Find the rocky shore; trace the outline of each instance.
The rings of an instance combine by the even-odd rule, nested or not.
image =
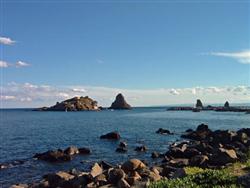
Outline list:
[[[202,124],[194,130],[189,129],[182,135],[183,141],[174,143],[169,146],[169,150],[164,153],[153,152],[151,157],[157,161],[149,165],[146,161],[135,159],[130,159],[120,164],[114,166],[104,161],[97,162],[87,171],[81,171],[74,169],[67,171],[61,171],[44,175],[41,181],[28,184],[13,185],[12,188],[51,188],[55,187],[68,188],[97,187],[118,187],[122,188],[137,187],[146,187],[152,182],[163,180],[179,178],[186,176],[185,167],[196,167],[210,169],[222,169],[236,162],[243,162],[249,159],[250,139],[250,128],[244,128],[237,131],[221,130],[217,130],[213,131],[209,129],[208,125]],[[75,155],[90,155],[92,151],[88,148],[79,148],[72,146],[64,150],[60,149],[34,155],[34,158],[52,163],[59,162],[66,162],[74,159]],[[119,140],[122,136],[117,132],[110,132],[99,137],[102,139]],[[128,145],[124,142],[120,142],[115,151],[120,152],[126,152]],[[161,128],[155,133],[168,135],[172,132]],[[134,149],[137,151],[146,151],[146,146],[142,146]],[[246,187],[250,185],[245,183]]]

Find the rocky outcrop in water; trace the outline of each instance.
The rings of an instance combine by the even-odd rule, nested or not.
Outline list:
[[[132,109],[132,108],[125,100],[124,96],[120,93],[116,96],[116,97],[115,101],[114,101],[109,109],[116,109],[120,110],[125,109]]]
[[[54,150],[50,150],[46,152],[42,153],[38,153],[33,156],[33,158],[37,158],[36,159],[45,161],[50,162],[63,162],[70,161],[72,160],[74,155],[81,154],[86,155],[91,153],[91,150],[88,148],[78,148],[74,146],[70,146],[64,150],[60,149]]]
[[[196,108],[198,108],[202,109],[203,107],[203,105],[200,99],[197,99],[196,106],[195,104]]]
[[[54,106],[48,107],[44,107],[36,109],[38,111],[86,111],[95,110],[99,110],[99,108],[97,105],[97,101],[96,101],[92,99],[87,96],[83,97],[76,97],[69,99],[66,100],[61,102],[57,102]]]
[[[115,132],[111,132],[100,136],[100,139],[106,139],[115,140],[119,140],[121,136],[120,135],[118,132],[114,131]]]

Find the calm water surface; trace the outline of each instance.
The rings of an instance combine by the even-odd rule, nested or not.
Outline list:
[[[180,134],[190,127],[194,129],[201,123],[207,123],[211,129],[228,129],[237,130],[244,127],[250,127],[250,114],[227,112],[203,112],[197,113],[181,111],[166,111],[165,108],[134,108],[133,110],[127,111],[113,111],[89,112],[38,112],[27,110],[0,110],[0,163],[11,163],[21,160],[23,163],[7,169],[0,170],[0,187],[7,187],[11,184],[39,180],[41,176],[49,172],[74,168],[85,170],[95,161],[104,160],[114,164],[119,163],[133,157],[144,159],[152,163],[150,157],[152,151],[164,152],[168,150],[168,145],[180,138]],[[79,147],[88,147],[92,149],[92,154],[88,156],[77,156],[70,162],[54,164],[33,160],[32,157],[35,153],[48,151],[46,150],[61,148],[63,149],[71,145]],[[127,141],[129,148],[128,153],[124,154],[115,153],[115,150],[119,142],[102,140],[99,139],[100,135],[111,131],[119,131],[122,137],[121,141]],[[159,128],[165,128],[177,134],[167,136],[159,135],[154,132]],[[145,144],[148,148],[147,153],[138,153],[133,150],[139,144]]]

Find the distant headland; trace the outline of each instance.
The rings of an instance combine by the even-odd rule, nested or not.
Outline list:
[[[225,106],[214,106],[210,105],[204,106],[201,100],[199,99],[198,98],[194,107],[188,106],[174,106],[167,109],[169,111],[191,111],[195,112],[206,111],[212,111],[229,112],[243,112],[250,113],[250,107],[248,106],[230,106],[229,102],[227,100],[224,105]]]

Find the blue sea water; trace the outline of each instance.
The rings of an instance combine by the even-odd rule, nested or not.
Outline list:
[[[74,168],[85,170],[94,162],[104,160],[114,164],[120,163],[130,158],[137,158],[146,160],[150,163],[154,162],[150,157],[152,151],[162,152],[166,152],[170,143],[180,139],[180,136],[186,129],[191,128],[195,129],[199,124],[204,123],[208,124],[211,129],[227,129],[236,130],[246,127],[250,127],[250,115],[245,113],[205,111],[199,113],[195,113],[187,111],[168,111],[163,107],[152,108],[134,108],[133,110],[117,111],[111,111],[107,110],[98,112],[41,112],[24,109],[0,110],[0,164],[5,163],[9,164],[21,161],[21,164],[14,165],[10,168],[0,170],[0,187],[7,187],[12,184],[19,183],[25,183],[35,181],[41,179],[42,175],[60,170],[66,170]],[[70,162],[52,164],[45,162],[32,159],[32,156],[36,153],[42,152],[59,148],[63,149],[72,145],[79,147],[88,147],[92,150],[92,154],[88,156],[77,156]],[[128,144],[128,153],[122,154],[114,152],[120,142],[116,141],[99,140],[100,135],[111,131],[119,131],[121,135],[121,141],[126,141]],[[159,128],[166,128],[176,134],[165,136],[154,133]],[[148,149],[147,153],[139,153],[134,151],[135,147],[141,144],[147,145]]]

